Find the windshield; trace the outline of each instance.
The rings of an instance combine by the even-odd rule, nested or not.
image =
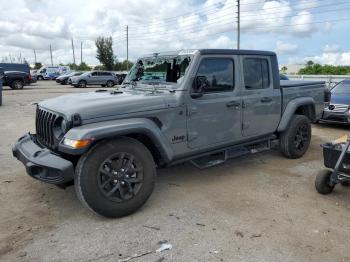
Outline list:
[[[192,59],[191,55],[160,56],[159,56],[156,54],[152,57],[147,57],[139,59],[133,66],[123,82],[126,84],[132,82],[138,82],[147,84],[155,84],[178,83],[185,74],[188,67]]]
[[[343,81],[336,85],[331,91],[333,94],[350,94],[350,80],[346,80],[344,81]]]

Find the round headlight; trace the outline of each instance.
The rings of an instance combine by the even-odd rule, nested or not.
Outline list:
[[[63,119],[61,122],[61,125],[60,125],[62,133],[65,134],[67,129],[67,124],[66,120]]]
[[[53,127],[53,132],[56,139],[59,139],[63,137],[63,136],[66,132],[67,124],[63,117],[58,117],[55,121]]]

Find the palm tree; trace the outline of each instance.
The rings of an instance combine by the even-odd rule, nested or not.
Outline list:
[[[283,66],[281,69],[281,71],[285,74],[288,69],[286,66]]]

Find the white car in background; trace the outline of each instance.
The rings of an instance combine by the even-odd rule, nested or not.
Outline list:
[[[42,66],[37,72],[37,79],[40,80],[46,80],[51,79],[49,80],[55,79],[60,75],[69,73],[70,69],[70,67],[68,66]]]

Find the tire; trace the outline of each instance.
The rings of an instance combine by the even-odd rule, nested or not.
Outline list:
[[[44,80],[43,76],[39,76],[38,75],[37,80]]]
[[[150,152],[143,144],[136,140],[129,138],[121,138],[116,140],[101,142],[96,145],[81,157],[77,165],[75,175],[75,187],[76,193],[79,199],[87,208],[100,215],[113,218],[125,216],[134,212],[142,206],[150,196],[154,189],[156,174],[155,164],[152,156]],[[130,159],[133,159],[132,165],[120,164],[120,159],[128,160],[125,162],[130,163]],[[128,181],[126,177],[128,173],[124,170],[131,170],[135,170],[133,174],[129,173]],[[134,179],[135,184],[131,184],[130,179]],[[132,190],[129,189],[131,185]]]
[[[61,85],[66,85],[67,84],[67,80],[62,80],[61,83]]]
[[[114,86],[114,82],[110,80],[106,82],[106,86],[110,88]]]
[[[329,185],[330,179],[330,177],[332,173],[332,171],[328,170],[322,170],[317,174],[315,182],[315,187],[318,193],[322,194],[324,195],[329,194],[333,191],[334,187],[334,186]]]
[[[87,84],[87,82],[83,80],[81,80],[80,82],[79,80],[78,86],[81,88],[86,88]]]
[[[341,182],[341,185],[345,187],[350,187],[350,181],[345,181]]]
[[[24,83],[20,80],[14,80],[11,84],[11,88],[16,90],[21,89],[23,89],[24,85]]]
[[[288,129],[281,134],[280,139],[280,149],[283,155],[288,158],[294,159],[302,157],[307,151],[310,144],[311,138],[311,127],[310,120],[306,116],[302,115],[294,115],[289,125]]]

